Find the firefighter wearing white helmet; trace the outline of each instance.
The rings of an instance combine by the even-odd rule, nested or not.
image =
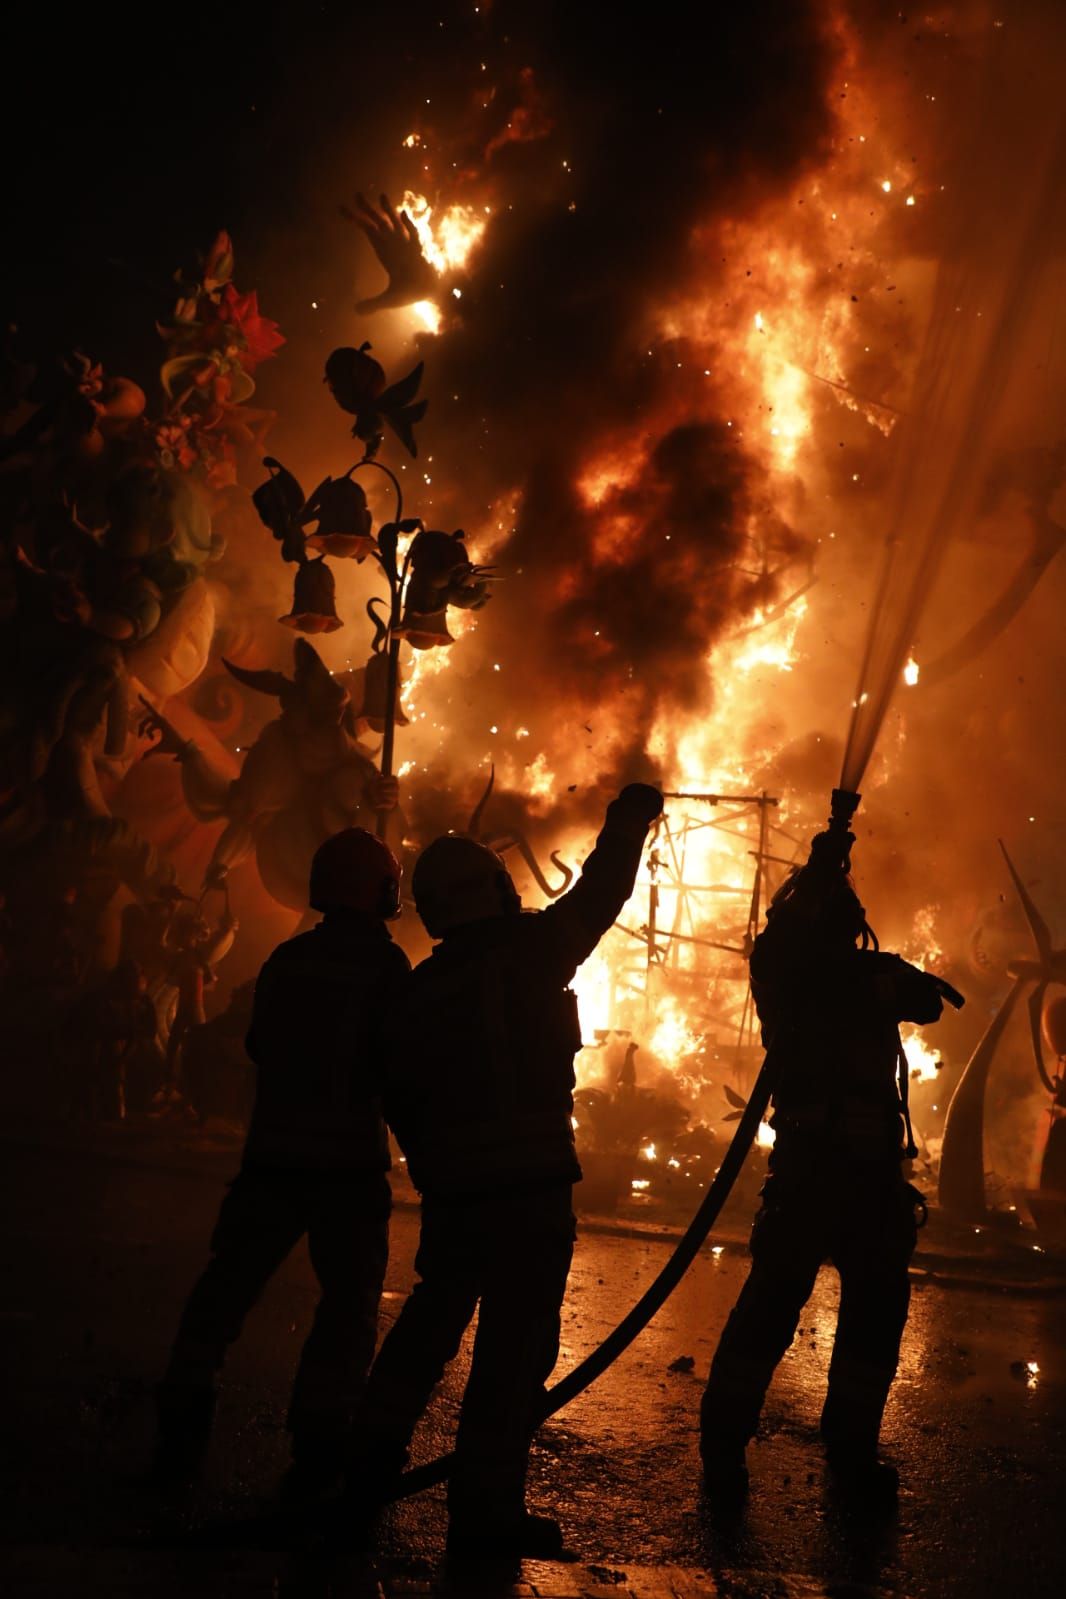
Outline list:
[[[158,1397],[159,1431],[156,1470],[164,1480],[194,1476],[209,1442],[216,1381],[227,1351],[270,1277],[305,1234],[322,1295],[300,1361],[288,1416],[293,1462],[285,1484],[290,1496],[317,1495],[339,1477],[345,1464],[352,1415],[373,1356],[379,1303],[387,1258],[390,1195],[388,1142],[380,1104],[383,1028],[410,963],[391,938],[386,923],[400,913],[400,866],[385,844],[360,828],[349,828],[321,844],[312,861],[309,898],[324,920],[275,949],[258,976],[246,1049],[257,1068],[257,1094],[240,1170],[223,1203],[211,1244],[212,1259],[189,1296]]]
[[[525,1481],[529,1448],[546,1382],[558,1354],[560,1312],[573,1248],[572,1184],[581,1177],[572,1128],[573,1057],[582,1044],[576,1001],[569,984],[631,895],[648,828],[662,811],[662,795],[636,783],[611,803],[595,847],[573,889],[539,913],[525,913],[502,859],[468,837],[444,837],[429,846],[416,864],[412,884],[417,911],[439,944],[409,978],[387,1068],[385,1110],[423,1200],[417,1283],[371,1370],[360,1430],[361,1456],[353,1487],[371,1497],[402,1466],[415,1425],[480,1303],[472,1367],[461,1410],[449,1488],[449,1548],[453,1554],[518,1556],[558,1552],[562,1539],[556,1522],[525,1510]]]

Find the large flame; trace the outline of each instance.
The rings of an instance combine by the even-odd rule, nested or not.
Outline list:
[[[638,489],[668,429],[696,420],[729,430],[762,488],[745,515],[743,548],[722,577],[721,617],[692,664],[700,689],[684,703],[665,691],[644,722],[644,753],[670,792],[664,821],[650,839],[632,900],[576,979],[586,1047],[578,1058],[578,1084],[615,1090],[620,1068],[619,1039],[637,1042],[636,1082],[670,1090],[689,1112],[721,1133],[756,1070],[761,1047],[747,983],[747,955],[769,899],[821,820],[797,764],[784,759],[800,731],[810,734],[805,773],[816,765],[821,737],[810,701],[846,709],[859,629],[838,638],[841,545],[865,515],[868,464],[881,471],[905,401],[915,340],[908,337],[929,302],[933,268],[914,245],[914,229],[936,188],[919,171],[858,66],[857,46],[842,30],[839,80],[831,88],[837,128],[825,151],[789,186],[746,198],[732,215],[717,206],[693,232],[691,257],[669,287],[655,289],[633,330],[634,347],[677,375],[675,393],[660,385],[625,426],[594,427],[569,482],[590,530],[582,558],[595,572],[619,573],[662,534]],[[463,706],[465,768],[495,766],[498,791],[521,796],[527,821],[545,821],[538,844],[577,864],[593,845],[594,821],[558,823],[570,791],[590,791],[628,737],[625,700],[607,693],[595,713],[558,703],[538,719],[527,693],[514,720],[479,710],[477,673],[498,674],[505,685],[515,669],[505,641],[486,653],[477,616],[452,622],[455,646],[422,653],[408,667],[403,774],[429,770],[452,732],[455,705]],[[493,216],[510,208],[505,176],[488,166],[473,179],[488,204],[469,204],[470,172],[431,202],[411,189],[402,197],[428,259],[440,275],[477,267],[477,249]],[[480,560],[497,560],[509,582],[507,544],[519,514],[520,485],[503,483],[470,534]],[[909,922],[894,911],[887,942],[923,967],[942,963],[939,904],[925,904]],[[902,716],[887,731],[864,786],[873,794],[902,766],[908,727]],[[934,1081],[939,1057],[911,1028],[905,1041],[915,1082]],[[563,561],[550,575],[560,608],[571,599],[579,578]],[[664,1168],[670,1149],[666,1137],[644,1139],[648,1167]],[[440,328],[440,305],[429,301],[414,311],[422,327]],[[585,644],[595,662],[601,631],[591,620]],[[916,652],[902,671],[912,689],[920,677]]]
[[[631,903],[576,979],[586,1045],[578,1061],[578,1083],[612,1086],[605,1037],[616,1032],[640,1041],[637,1070],[643,1080],[671,1084],[697,1116],[715,1122],[728,1110],[723,1085],[748,1086],[758,1055],[758,1032],[748,993],[746,956],[762,910],[790,864],[803,858],[806,839],[790,793],[763,794],[759,778],[785,737],[785,722],[772,713],[783,687],[808,657],[807,631],[813,612],[808,572],[776,540],[774,518],[786,518],[822,480],[814,396],[827,394],[885,436],[895,423],[891,408],[850,392],[845,378],[856,337],[854,300],[841,296],[830,265],[846,235],[854,270],[869,271],[879,208],[914,199],[869,171],[898,172],[901,163],[858,135],[850,164],[841,160],[746,217],[707,224],[707,256],[756,263],[723,297],[721,274],[711,274],[702,289],[691,284],[653,312],[653,339],[678,351],[678,367],[693,369],[721,394],[723,371],[728,370],[729,427],[761,458],[767,490],[766,516],[751,518],[747,576],[767,594],[705,653],[705,704],[687,716],[668,703],[652,724],[646,747],[679,796],[668,801],[665,821],[651,842]],[[648,531],[626,495],[645,463],[649,437],[638,432],[601,442],[575,486],[596,520],[592,558],[620,566]],[[524,794],[532,814],[549,811],[562,782],[577,775],[574,749],[534,741],[524,725],[508,734],[486,720],[484,760],[495,763],[498,783]],[[442,275],[467,263],[486,229],[486,213],[459,203],[435,205],[410,190],[402,199],[432,264]],[[432,713],[434,694],[463,650],[466,638],[448,651],[427,652],[417,662],[405,694],[409,716],[444,736]],[[573,832],[554,841],[566,859],[582,859],[593,837]],[[515,517],[514,504],[485,531],[494,549]],[[434,305],[422,315],[427,327],[440,325]],[[768,1148],[773,1134],[764,1126],[758,1142]]]
[[[900,1030],[911,1079],[918,1082],[936,1081],[942,1063],[940,1055],[914,1026],[906,1024]]]

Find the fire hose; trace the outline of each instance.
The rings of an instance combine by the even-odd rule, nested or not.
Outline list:
[[[729,1146],[705,1196],[688,1227],[661,1271],[630,1311],[599,1346],[559,1382],[547,1391],[538,1424],[550,1417],[590,1386],[634,1341],[676,1288],[710,1233],[743,1166],[772,1095],[775,1074],[774,1048],[769,1049]],[[392,1498],[404,1498],[438,1484],[447,1477],[455,1454],[450,1454],[404,1473]]]

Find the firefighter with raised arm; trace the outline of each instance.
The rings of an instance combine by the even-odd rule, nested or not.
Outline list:
[[[322,1293],[297,1371],[288,1418],[293,1462],[285,1484],[290,1498],[315,1497],[340,1478],[346,1460],[352,1415],[374,1355],[378,1309],[387,1260],[390,1197],[388,1144],[381,1104],[381,1068],[384,1030],[409,963],[389,934],[387,923],[400,913],[400,866],[386,845],[361,828],[350,828],[325,841],[313,855],[309,903],[324,916],[314,928],[280,945],[258,975],[246,1048],[257,1069],[256,1097],[239,1173],[224,1199],[211,1243],[212,1259],[189,1296],[158,1397],[157,1473],[163,1481],[194,1476],[209,1442],[217,1379],[227,1351],[269,1279],[304,1235]]]
[[[909,1303],[908,1267],[916,1242],[916,1213],[925,1213],[921,1196],[904,1178],[902,1162],[914,1154],[907,1103],[907,1074],[897,1029],[901,1020],[929,1024],[940,1017],[946,984],[892,954],[880,952],[849,877],[851,833],[832,826],[813,840],[809,861],[790,875],[773,899],[750,959],[751,985],[772,1070],[775,1142],[751,1240],[752,1267],[716,1350],[701,1408],[701,1451],[707,1490],[720,1497],[739,1496],[746,1490],[745,1446],[756,1432],[767,1385],[791,1341],[823,1261],[831,1261],[840,1276],[840,1305],[821,1426],[828,1464],[841,1483],[856,1492],[892,1496],[898,1485],[898,1473],[877,1455],[881,1418],[896,1369]]]
[[[417,1422],[480,1303],[472,1366],[463,1398],[448,1493],[450,1555],[509,1556],[558,1553],[562,1545],[558,1524],[525,1510],[525,1482],[530,1445],[559,1348],[560,1316],[575,1236],[571,1186],[581,1177],[572,1130],[573,1059],[582,1042],[575,998],[568,985],[632,893],[648,827],[662,812],[662,796],[655,788],[629,785],[608,807],[602,830],[576,885],[542,912],[526,913],[500,856],[467,837],[446,836],[429,845],[415,866],[412,883],[416,908],[430,934],[441,942],[410,976],[393,1043],[386,1083],[386,1113],[423,1200],[417,1282],[372,1369],[360,1428],[361,1458],[353,1474],[353,1494],[371,1499],[401,1470]]]

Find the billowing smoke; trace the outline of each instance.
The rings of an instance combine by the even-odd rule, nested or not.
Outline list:
[[[487,221],[482,241],[444,301],[441,334],[424,342],[430,412],[420,431],[420,459],[405,472],[409,511],[468,530],[500,570],[494,597],[432,701],[444,729],[437,749],[417,761],[448,799],[411,794],[418,830],[457,822],[499,740],[529,729],[528,757],[579,734],[583,762],[560,767],[556,806],[591,820],[601,790],[639,770],[649,776],[648,734],[655,717],[675,704],[692,711],[707,694],[706,653],[724,627],[775,596],[776,579],[746,559],[754,525],[772,529],[782,557],[804,544],[766,495],[754,457],[727,423],[724,377],[655,325],[659,309],[721,266],[708,259],[708,225],[783,189],[824,156],[833,120],[827,90],[840,47],[824,6],[759,4],[696,17],[688,6],[667,5],[651,30],[635,22],[610,23],[593,8],[517,4],[397,30],[378,19],[361,45],[342,27],[312,53],[317,119],[331,106],[331,127],[296,133],[308,191],[300,212],[325,240],[296,282],[292,233],[266,214],[258,225],[275,235],[262,292],[291,334],[284,359],[264,374],[263,392],[280,412],[275,447],[306,481],[343,463],[344,425],[320,387],[321,364],[330,343],[369,339],[392,372],[411,360],[410,328],[396,312],[356,317],[348,263],[360,262],[359,292],[378,288],[368,250],[336,216],[352,189],[424,192],[434,204],[466,203]],[[356,54],[395,65],[394,73],[362,75],[347,117],[336,89]],[[525,810],[521,761],[499,773],[497,807]],[[599,487],[587,483],[590,462],[606,451],[619,463]],[[354,632],[359,632],[364,589],[345,573]],[[329,661],[337,666],[362,650],[349,633]]]
[[[538,97],[537,136],[511,140],[480,163],[501,198],[462,294],[457,318],[433,346],[429,379],[436,409],[425,430],[444,463],[455,509],[516,491],[520,508],[513,534],[500,554],[504,580],[478,627],[486,651],[505,662],[505,675],[487,674],[476,704],[485,726],[517,726],[558,718],[577,728],[622,720],[627,733],[600,751],[607,785],[642,763],[652,714],[673,702],[691,709],[706,687],[702,661],[724,624],[773,594],[736,572],[761,491],[746,451],[725,425],[718,383],[653,331],[654,310],[706,270],[696,229],[788,181],[820,155],[830,124],[825,91],[835,52],[819,7],[755,6],[718,11],[697,40],[690,8],[668,7],[651,34],[642,26],[605,27],[602,15],[578,7],[532,8],[525,16],[521,86]],[[589,466],[603,450],[622,456],[613,482],[581,492]],[[458,160],[475,162],[474,135]],[[509,31],[503,10],[494,21],[499,36]]]

